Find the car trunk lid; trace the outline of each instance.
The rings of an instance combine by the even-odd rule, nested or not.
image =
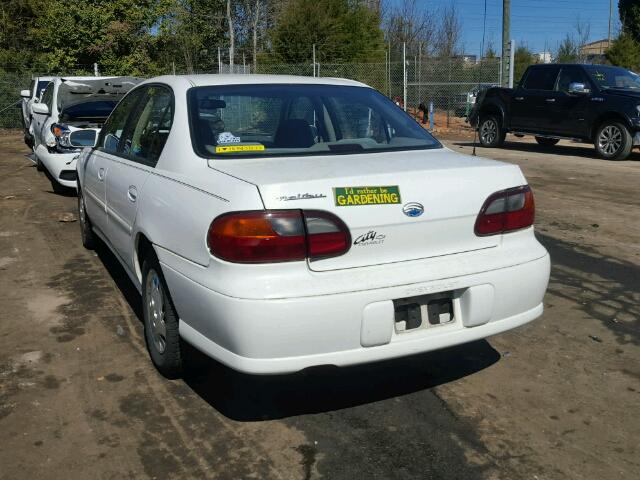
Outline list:
[[[332,212],[345,222],[352,236],[351,249],[342,256],[309,262],[312,271],[322,271],[369,266],[447,255],[495,247],[499,244],[501,236],[477,237],[474,232],[475,221],[484,201],[494,192],[527,183],[518,166],[459,154],[443,148],[430,150],[284,158],[209,160],[210,167],[256,185],[266,209],[314,209]]]

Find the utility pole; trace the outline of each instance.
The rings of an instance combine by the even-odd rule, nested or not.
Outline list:
[[[608,44],[609,48],[611,44],[611,39],[612,21],[613,1],[614,0],[610,0],[609,18],[608,27]]]
[[[222,73],[221,70],[221,50],[219,46],[218,49],[218,72],[219,74]]]
[[[406,113],[407,107],[407,73],[406,50],[406,43],[403,42],[403,108]]]
[[[313,72],[313,77],[316,77],[316,45],[315,42],[312,46],[312,54]]]
[[[508,51],[510,39],[510,0],[503,0],[502,36],[502,44],[501,67],[501,72],[502,86],[505,87],[508,85],[509,73],[509,68],[507,63],[508,59]]]

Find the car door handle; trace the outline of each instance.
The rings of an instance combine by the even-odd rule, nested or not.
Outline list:
[[[524,97],[515,97],[516,102],[517,101],[521,101],[524,100]]]
[[[129,200],[133,203],[135,203],[137,199],[137,190],[135,186],[129,186],[127,193],[127,196]]]
[[[103,168],[99,168],[97,176],[98,176],[99,181],[104,181],[105,173],[105,169]]]
[[[548,98],[547,97],[546,102],[553,103],[556,101],[555,98]]]

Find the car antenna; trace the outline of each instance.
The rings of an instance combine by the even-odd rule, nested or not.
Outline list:
[[[484,48],[486,29],[487,7],[487,0],[484,0],[484,8],[483,27],[483,31],[481,44],[480,67],[478,73],[478,91],[476,95],[476,105],[478,101],[480,94],[482,66],[483,59],[484,53]],[[478,117],[478,126],[474,129],[474,133],[473,150],[472,155],[476,157],[476,149],[478,133],[479,121]]]

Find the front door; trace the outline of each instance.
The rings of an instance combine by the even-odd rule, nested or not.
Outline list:
[[[129,268],[134,272],[134,245],[133,232],[139,205],[143,197],[145,181],[154,170],[169,133],[173,117],[173,95],[167,87],[157,86],[143,87],[143,96],[124,131],[117,154],[110,156],[107,189],[108,236],[116,252]]]
[[[570,66],[564,66],[561,71],[554,96],[555,100],[552,107],[552,129],[560,135],[582,138],[588,137],[589,133],[589,117],[590,93],[584,93],[578,94],[569,92],[569,87],[571,83],[579,83],[584,84],[586,88],[592,90],[592,85],[586,75],[580,67]]]
[[[108,171],[111,164],[110,160],[111,156],[117,153],[121,138],[127,122],[133,113],[141,97],[141,92],[134,91],[125,96],[116,107],[104,125],[94,149],[84,164],[86,169],[82,175],[85,204],[87,214],[92,223],[96,227],[105,235],[107,234],[107,222],[106,185]]]

